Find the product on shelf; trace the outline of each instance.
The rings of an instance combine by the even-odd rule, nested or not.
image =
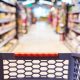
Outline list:
[[[18,40],[14,39],[9,42],[15,44],[17,41]]]
[[[15,14],[11,14],[9,17],[9,18],[16,19],[16,15]]]
[[[8,37],[8,34],[4,35],[2,38],[4,42],[7,38],[8,40],[9,35]]]
[[[12,31],[8,32],[5,34],[1,36],[1,38],[2,42],[11,37],[14,37],[16,34],[16,30],[14,28]]]
[[[2,24],[0,24],[0,32],[2,29]]]
[[[4,23],[2,27],[8,28],[11,27],[16,26],[16,22],[14,21],[12,22],[10,22]]]
[[[17,39],[13,39],[8,43],[4,46],[5,47],[0,48],[0,52],[6,52],[10,51],[11,47],[12,48],[14,48],[17,43]],[[14,46],[14,47],[13,47],[13,46]]]
[[[80,21],[79,23],[80,17],[80,4],[76,4],[78,5],[73,5],[69,8],[68,21],[68,30],[69,30],[67,34],[66,41],[67,42],[69,43],[67,45],[71,47],[71,51],[76,52],[77,52],[77,49],[79,53],[80,49]],[[77,0],[75,0],[75,1],[76,1]]]
[[[72,47],[75,51],[76,50],[79,44],[79,42],[75,39],[74,38],[71,42]]]
[[[21,6],[23,5],[18,4],[19,8],[18,17],[18,25],[19,25],[18,29],[18,33],[21,34],[25,34],[27,31],[27,27],[28,19],[26,19],[30,16],[27,15],[25,7]],[[30,14],[29,13],[29,15],[30,15]],[[28,17],[27,18],[27,16],[28,16]],[[29,17],[29,19],[30,19],[30,18]]]
[[[71,22],[69,23],[69,27],[71,30],[74,26],[75,28],[75,23]]]
[[[71,14],[69,14],[69,20],[73,20],[73,15]]]
[[[14,20],[13,22],[9,22],[1,24],[0,29],[0,33],[4,34],[4,33],[9,31],[15,28],[16,26],[16,22]]]
[[[2,41],[2,39],[0,39],[0,44]]]
[[[79,15],[79,21],[80,19],[80,13]]]
[[[80,24],[77,24],[77,29],[80,30]]]
[[[6,19],[6,21],[11,20],[15,20],[16,18],[15,14],[7,13],[0,13],[0,19],[2,19],[2,20]]]
[[[0,13],[0,19],[6,18],[4,17],[6,16],[5,13]]]
[[[80,53],[80,45],[79,44],[76,51],[78,52],[76,53]]]
[[[12,36],[16,34],[16,30],[14,29],[8,33],[9,36],[13,35]]]
[[[15,5],[15,4],[17,0],[3,0],[4,2]]]
[[[80,36],[77,36],[76,40],[77,39],[79,42],[80,40]]]
[[[16,22],[16,6],[12,5],[16,3],[14,2],[17,0],[2,0],[4,1],[0,1],[0,8],[2,12],[0,14],[0,52],[6,52],[10,51],[10,49],[14,47],[14,44],[17,44],[17,38],[15,36],[17,35]]]
[[[76,20],[78,19],[78,15],[74,14],[73,16],[75,21]]]
[[[7,44],[6,44],[4,49],[6,50],[4,51],[8,51],[12,46],[13,45],[9,43]]]
[[[70,24],[72,23],[68,22],[68,28],[72,25]]]
[[[10,12],[16,12],[16,8],[6,4],[2,2],[0,2],[0,8],[3,8],[1,9],[6,10]]]
[[[77,36],[73,31],[69,31],[68,37],[73,39],[77,37]]]

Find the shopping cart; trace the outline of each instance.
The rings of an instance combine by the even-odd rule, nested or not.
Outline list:
[[[65,54],[67,53],[63,54],[61,53],[59,54],[54,53],[52,54],[24,54],[26,53],[22,54],[15,54],[8,53],[6,54],[0,54],[0,80],[80,80],[80,54]]]

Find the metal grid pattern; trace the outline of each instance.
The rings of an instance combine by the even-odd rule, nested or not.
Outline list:
[[[3,68],[4,80],[7,80],[15,78],[25,78],[23,77],[27,78],[31,78],[29,77],[34,78],[58,78],[62,80],[68,80],[68,72],[69,64],[69,60],[3,60]]]
[[[74,70],[73,77],[74,75],[74,80],[80,80],[80,58],[74,58]]]

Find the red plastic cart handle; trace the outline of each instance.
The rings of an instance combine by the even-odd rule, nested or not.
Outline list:
[[[57,53],[15,53],[15,56],[18,57],[59,57],[59,54]]]

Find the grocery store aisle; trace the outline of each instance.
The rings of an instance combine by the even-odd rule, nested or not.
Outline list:
[[[64,42],[59,41],[59,35],[54,32],[52,28],[48,23],[44,22],[38,22],[34,25],[30,26],[28,34],[27,34],[20,38],[19,43],[19,44],[15,49],[13,52],[35,52],[33,53],[38,52],[38,53],[45,52],[43,53],[50,52],[59,52],[63,53],[64,52],[69,53],[70,52],[65,46],[63,43]]]

